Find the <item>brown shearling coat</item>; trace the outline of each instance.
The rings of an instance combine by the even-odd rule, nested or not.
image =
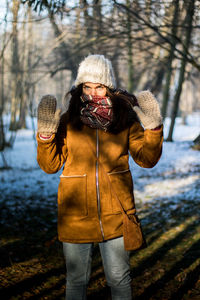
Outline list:
[[[93,129],[83,124],[82,130],[75,130],[66,120],[66,115],[63,115],[57,134],[52,136],[50,140],[41,140],[37,135],[38,147],[37,159],[40,166],[46,173],[56,173],[64,166],[58,189],[58,232],[59,240],[63,242],[81,243],[94,242],[99,242],[121,236],[123,233],[122,229],[123,217],[118,203],[115,196],[117,195],[127,213],[130,214],[135,214],[135,206],[133,192],[133,184],[128,162],[129,152],[136,163],[140,166],[146,168],[150,168],[156,165],[161,155],[163,138],[163,129],[155,130],[144,130],[139,122],[134,122],[132,126],[116,134],[111,133],[101,130]]]

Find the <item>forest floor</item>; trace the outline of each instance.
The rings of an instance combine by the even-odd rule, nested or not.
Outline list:
[[[133,294],[133,300],[200,300],[200,220],[199,216],[200,208],[200,151],[191,150],[191,141],[198,133],[199,127],[199,120],[197,128],[191,126],[179,127],[176,141],[172,143],[164,143],[162,159],[153,169],[147,170],[140,168],[130,159],[130,166],[135,185],[136,207],[142,223],[147,243],[147,248],[131,253],[131,267]],[[36,162],[36,151],[30,130],[21,130],[18,135],[13,149],[7,151],[6,156],[10,169],[0,169],[0,299],[4,300],[39,299],[60,299],[64,300],[65,286],[65,273],[66,273],[61,244],[57,239],[57,216],[56,197],[59,178],[58,174],[48,175],[40,170]],[[98,245],[95,245],[93,257],[92,274],[88,289],[88,300],[111,300],[110,292],[107,287],[99,252]]]

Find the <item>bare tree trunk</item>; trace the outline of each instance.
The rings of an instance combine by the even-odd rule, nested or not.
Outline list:
[[[32,38],[33,34],[33,28],[31,20],[32,18],[31,8],[32,7],[28,6],[28,33],[27,48],[27,52],[26,69],[27,69],[26,74],[25,94],[29,103],[33,101],[33,99],[31,98],[33,97],[34,93],[32,94],[32,93],[31,90],[34,90],[34,87],[32,83],[32,64],[33,46],[33,42]],[[31,93],[32,95],[32,97],[31,96],[30,98]]]
[[[114,54],[112,58],[112,64],[114,69],[116,84],[117,87],[119,87],[120,83],[121,79],[120,81],[119,75],[120,73],[119,68],[120,70],[119,65],[120,50],[117,46],[116,44],[116,46],[114,52]],[[117,40],[116,43],[117,44]]]
[[[163,81],[163,80],[165,73],[165,69],[164,64],[160,64],[157,69],[154,76],[153,77],[154,80],[152,80],[153,82],[151,85],[151,91],[156,95],[158,94],[161,89]],[[151,82],[148,82],[148,86],[146,88],[148,89],[150,85],[149,83]]]
[[[183,51],[185,55],[182,59],[181,61],[181,65],[177,90],[174,99],[173,107],[171,117],[171,122],[169,131],[167,139],[167,141],[172,141],[173,131],[175,123],[175,120],[178,112],[180,97],[184,80],[185,70],[187,61],[186,58],[190,44],[192,29],[192,25],[194,13],[194,8],[195,0],[192,0],[188,2],[188,4],[186,18],[185,17],[186,35],[185,42],[183,45]]]
[[[5,21],[4,31],[2,39],[2,57],[0,67],[1,65],[1,72],[0,91],[1,91],[0,98],[0,151],[3,151],[5,147],[6,143],[5,137],[4,124],[3,116],[4,110],[4,103],[5,99],[4,90],[4,67],[5,63],[4,56],[6,40],[7,21],[8,9],[8,2],[7,0],[6,7],[6,11],[4,19]]]
[[[76,75],[76,68],[73,60],[70,56],[70,52],[69,47],[66,42],[63,41],[62,40],[60,44],[61,50],[59,51],[63,52],[60,54],[64,56],[68,59],[66,59],[67,64],[66,69],[68,69],[72,72],[72,76],[73,80],[75,79]],[[49,10],[49,16],[50,22],[54,30],[55,36],[57,37],[61,36],[62,32],[61,31],[56,23],[55,18],[53,13]]]
[[[194,150],[199,150],[200,152],[200,133],[195,139],[193,142],[194,143],[192,147]]]
[[[20,4],[19,0],[13,0],[12,5],[13,5],[12,10],[13,16],[12,31],[13,35],[12,44],[12,61],[11,66],[12,80],[11,87],[12,91],[11,108],[11,115],[10,130],[17,130],[16,116],[19,102],[19,89],[18,85],[19,81],[19,73],[20,67],[19,63],[18,42],[18,29],[17,31],[18,13],[20,5]]]
[[[93,17],[91,21],[92,22],[93,32],[93,36],[97,39],[101,37],[103,31],[102,24],[102,5],[101,0],[93,0]],[[104,45],[100,43],[94,46],[95,51],[96,51],[99,53],[106,54],[104,50]]]
[[[75,30],[76,28],[75,33],[75,34],[77,42],[80,41],[81,37],[81,25],[80,18],[81,8],[80,10],[81,4],[81,0],[79,0],[79,5],[76,10],[76,18],[75,25],[76,23]]]
[[[172,64],[174,57],[174,52],[176,44],[176,39],[175,39],[177,32],[177,27],[179,16],[179,0],[175,0],[173,3],[174,7],[174,11],[172,25],[171,40],[170,51],[168,59],[166,64],[167,68],[166,73],[166,79],[164,88],[163,92],[163,96],[162,111],[163,121],[165,118],[167,113],[167,109],[169,100],[169,95],[171,78],[172,72]]]
[[[132,35],[131,17],[129,10],[127,12],[127,40],[128,58],[128,90],[131,94],[132,93],[134,89],[133,74],[134,70],[133,63],[133,58]],[[130,0],[126,0],[126,4],[129,9],[131,6],[131,2]]]
[[[22,29],[23,31],[23,38],[22,55],[21,61],[22,61],[21,65],[22,67],[22,71],[20,75],[20,81],[21,83],[19,87],[20,101],[19,119],[17,129],[26,128],[26,99],[25,95],[26,83],[27,72],[26,55],[26,49],[27,47],[26,42],[27,44],[26,37],[26,25],[27,13],[25,13],[24,16],[24,21]]]
[[[102,11],[101,13],[102,7],[101,0],[93,0],[93,24],[97,25],[95,26],[95,30],[97,34],[97,37],[101,36],[103,28],[102,27]]]
[[[36,136],[36,130],[34,120],[35,115],[34,112],[34,107],[33,102],[34,104],[35,88],[35,84],[33,84],[34,79],[32,78],[33,76],[33,72],[32,74],[33,69],[32,65],[33,45],[33,28],[31,20],[32,20],[32,11],[30,6],[29,5],[27,9],[28,19],[28,31],[27,48],[26,67],[27,72],[26,70],[25,85],[25,95],[26,101],[31,119],[32,124],[33,138],[35,142],[35,146],[37,147]]]
[[[84,19],[85,23],[86,33],[87,37],[92,38],[93,34],[93,21],[91,17],[88,12],[88,6],[89,6],[87,2],[87,0],[80,0],[80,3],[82,7],[84,15]]]

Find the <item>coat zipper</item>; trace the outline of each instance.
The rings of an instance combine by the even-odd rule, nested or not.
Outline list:
[[[99,156],[99,138],[98,129],[96,129],[96,158],[97,156],[96,165],[96,184],[97,198],[98,214],[99,220],[101,231],[103,238],[104,240],[104,235],[102,223],[101,218],[101,211],[100,200],[99,183],[99,160],[98,162]]]

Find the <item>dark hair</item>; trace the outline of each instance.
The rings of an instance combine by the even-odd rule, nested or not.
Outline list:
[[[108,129],[108,132],[117,133],[131,126],[134,122],[139,121],[136,114],[132,107],[138,105],[136,97],[134,95],[130,94],[126,91],[120,89],[114,90],[107,88],[107,96],[111,99],[113,107],[113,120],[111,124]],[[83,124],[80,118],[80,112],[81,102],[80,97],[82,94],[82,83],[78,86],[72,88],[65,96],[66,100],[71,93],[71,97],[69,101],[68,114],[68,122],[75,128],[73,129],[82,130]]]
[[[72,88],[65,96],[66,101],[68,97],[71,93],[71,97],[69,101],[68,114],[68,120],[74,128],[79,130],[81,129],[83,125],[80,118],[80,110],[81,102],[80,98],[82,94],[82,84],[81,84],[76,87],[72,87]]]
[[[139,121],[137,116],[134,110],[133,111],[133,106],[138,105],[136,97],[125,90],[118,89],[114,90],[107,89],[107,94],[110,98],[112,102],[113,108],[113,121],[110,126],[108,130],[109,131],[113,133],[117,133],[131,126],[134,122]]]

